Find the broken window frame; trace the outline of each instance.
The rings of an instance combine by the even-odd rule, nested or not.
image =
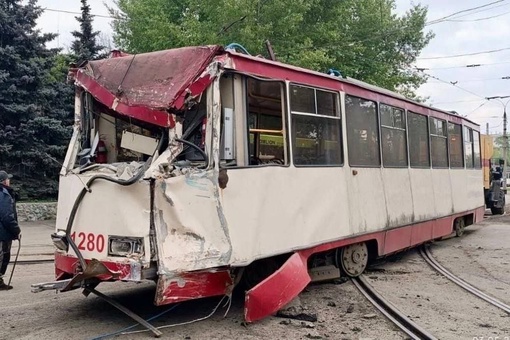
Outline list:
[[[164,128],[134,119],[110,109],[97,100],[88,92],[83,89],[77,89],[75,96],[75,123],[73,127],[73,134],[68,145],[68,150],[60,174],[64,176],[71,172],[81,172],[114,164],[127,164],[134,161],[141,164],[160,152],[162,148],[168,145],[161,145],[168,140]],[[80,152],[92,146],[96,135],[109,147],[107,154],[108,159],[106,163],[92,162],[85,166],[81,163],[83,157],[80,157]],[[121,136],[125,137],[129,135],[134,138],[138,136],[148,142],[147,138],[153,139],[155,143],[154,151],[149,153],[133,150],[127,147],[122,147],[123,139]],[[135,154],[138,159],[125,160],[119,159],[118,150],[123,148]],[[114,124],[115,128],[107,133],[101,129],[102,124]],[[131,129],[127,128],[121,131],[119,128],[122,124],[131,126]],[[113,161],[111,151],[115,149],[115,155]],[[132,129],[138,130],[139,133],[134,133]]]

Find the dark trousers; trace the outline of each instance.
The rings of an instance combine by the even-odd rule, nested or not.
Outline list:
[[[2,278],[4,274],[5,275],[9,261],[10,261],[10,255],[12,243],[12,241],[0,241],[0,284],[4,282]]]

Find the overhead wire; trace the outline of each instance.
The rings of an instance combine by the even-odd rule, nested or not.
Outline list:
[[[83,13],[72,11],[64,10],[49,8],[42,8],[43,11],[55,12],[59,13],[63,13],[76,15],[80,15]],[[91,16],[96,17],[102,18],[117,19],[116,17],[107,15],[91,14]]]
[[[454,18],[455,19],[461,18],[475,14],[487,11],[490,11],[501,7],[505,7],[510,5],[510,3],[504,3],[506,4],[502,4],[488,8],[485,8],[473,11],[474,12],[463,14],[464,15],[459,15]],[[449,20],[447,19],[448,20],[443,20],[445,21]],[[452,20],[451,18],[450,20]]]
[[[488,100],[487,100],[481,104],[473,110],[466,114],[466,117],[472,114],[479,109],[488,103]]]
[[[476,55],[485,54],[495,53],[507,50],[510,50],[510,47],[505,47],[503,48],[495,49],[491,50],[483,51],[468,53],[453,55],[442,56],[430,57],[423,57],[415,58],[418,60],[424,60],[441,59],[454,58],[468,56]]]
[[[497,0],[499,1],[492,2],[488,4],[467,9],[453,13],[442,18],[436,19],[425,23],[425,26],[432,25],[430,24],[446,21],[444,18],[449,18],[458,14],[463,13],[469,11],[474,11],[473,13],[469,13],[456,17],[458,18],[462,17],[476,13],[501,7],[510,5],[510,4],[503,4],[498,6],[494,6],[490,8],[484,8],[498,3],[508,1],[506,0]],[[404,29],[411,27],[411,26],[406,25],[404,26],[384,31],[379,31],[367,38],[358,40],[351,42],[351,44],[382,39],[385,37],[401,31]],[[307,49],[310,47],[300,48],[300,50]]]
[[[510,13],[510,11],[508,11],[503,13],[487,17],[474,19],[464,19],[466,20],[459,19],[450,19],[444,21],[453,22],[474,22],[488,20],[506,15]]]
[[[509,64],[510,62],[510,61],[503,61],[505,62],[487,63],[476,63],[464,65],[451,66],[443,67],[429,67],[431,68],[423,67],[416,67],[417,69],[424,70],[439,70],[446,69],[465,68],[475,68],[484,66],[488,66],[505,64]]]
[[[439,82],[443,83],[448,84],[457,88],[463,91],[480,98],[484,99],[487,97],[482,96],[464,88],[459,86],[454,83],[444,80],[435,76],[429,74],[423,71],[420,71],[429,77],[439,81]]]
[[[472,11],[490,6],[491,6],[498,3],[504,2],[507,0],[498,0],[493,2],[483,5],[470,8],[455,12],[446,16],[436,19],[426,23],[425,25],[430,25],[438,23],[444,21],[447,19],[462,13],[468,12],[472,12]]]
[[[450,101],[438,102],[434,102],[433,105],[446,104],[464,103],[471,102],[479,102],[486,99],[476,99],[474,100],[466,100]]]
[[[492,78],[474,79],[469,79],[454,81],[450,82],[454,85],[455,85],[458,83],[481,82],[480,81],[486,82],[493,81],[506,80],[510,80],[510,76],[503,76],[505,77]],[[432,83],[434,83],[433,81]]]

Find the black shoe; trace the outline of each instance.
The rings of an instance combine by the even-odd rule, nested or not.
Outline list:
[[[2,283],[1,285],[0,283],[0,290],[8,290],[13,289],[13,286],[5,284],[6,283]]]

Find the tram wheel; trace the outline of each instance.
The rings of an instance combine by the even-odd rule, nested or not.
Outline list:
[[[461,237],[464,233],[465,229],[465,223],[464,218],[457,218],[454,223],[454,227],[455,231],[457,237]]]
[[[500,215],[504,214],[504,208],[500,208],[492,207],[491,210],[492,215]]]
[[[352,277],[356,277],[362,274],[366,267],[368,263],[368,249],[366,243],[362,242],[362,243],[351,244],[340,249],[338,260],[342,270],[346,275]]]

